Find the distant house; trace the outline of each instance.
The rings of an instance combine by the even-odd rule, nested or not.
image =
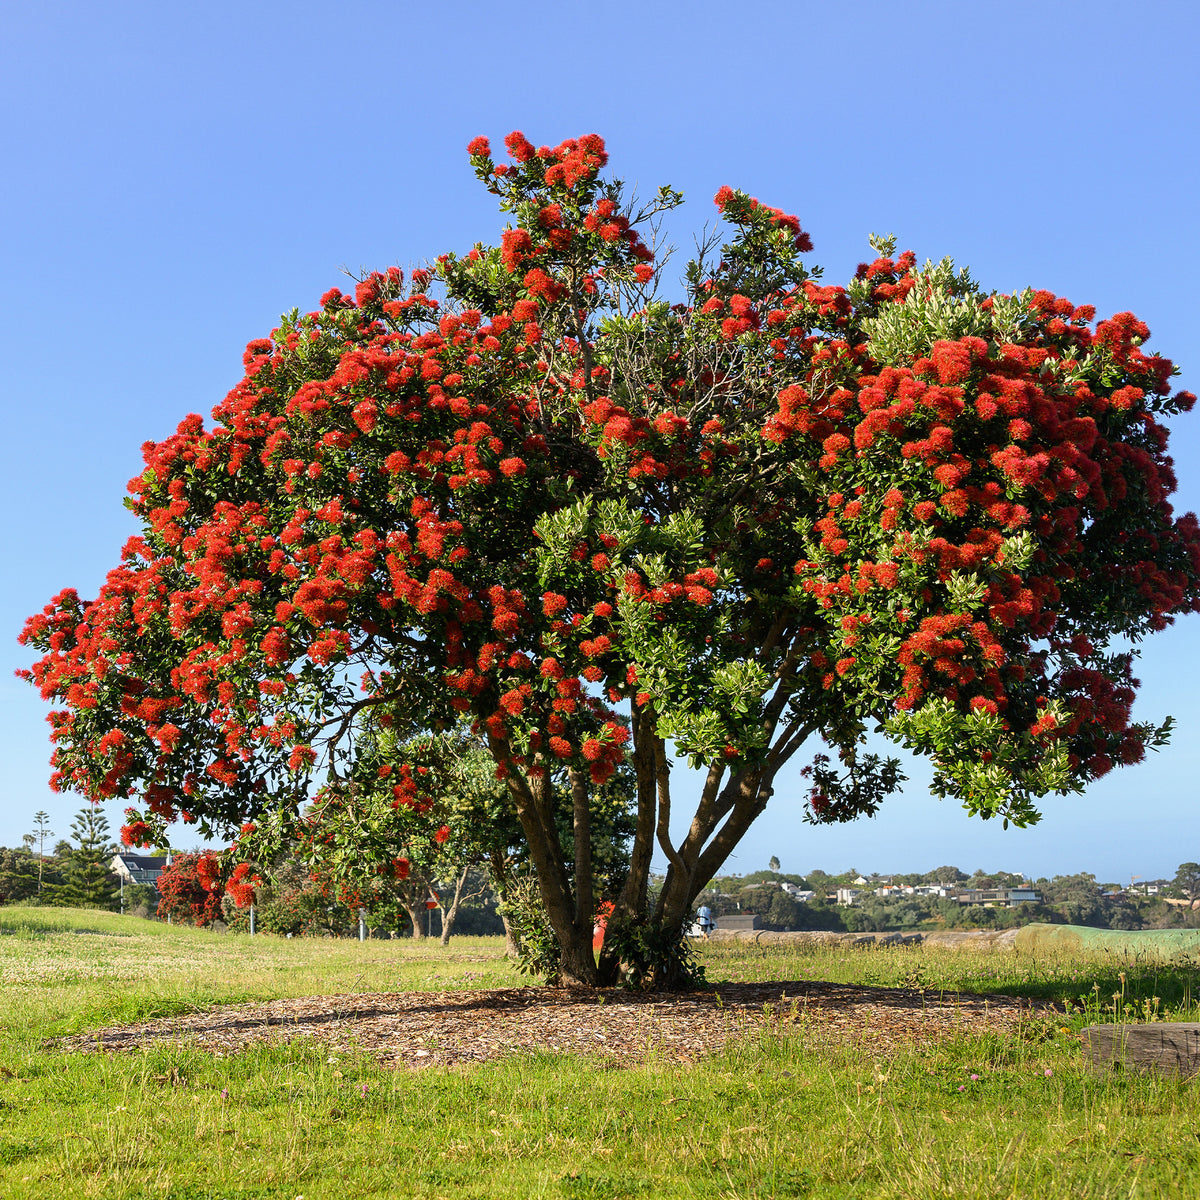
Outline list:
[[[168,862],[167,857],[149,856],[123,853],[115,856],[110,863],[110,868],[126,885],[141,884],[149,884],[156,887],[158,878]]]
[[[1014,908],[1023,903],[1042,903],[1042,895],[1031,887],[1023,887],[1013,888],[969,889],[956,893],[954,897],[961,905],[979,905],[987,907],[1005,907]]]
[[[724,931],[751,930],[757,930],[761,928],[761,920],[759,914],[751,913],[738,913],[736,914],[722,915],[715,917],[716,929]]]
[[[789,882],[785,882],[781,884],[782,890],[791,897],[796,900],[802,902],[807,902],[813,900],[816,894],[813,890],[802,889],[796,885]]]
[[[835,896],[837,905],[847,906],[851,906],[856,903],[860,894],[858,890],[854,888],[841,887],[836,890]]]

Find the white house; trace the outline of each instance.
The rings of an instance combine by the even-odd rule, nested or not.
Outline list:
[[[783,882],[780,886],[784,892],[796,900],[802,902],[807,902],[813,900],[816,894],[814,891],[802,889],[796,885],[789,882]]]
[[[156,885],[158,877],[169,862],[167,857],[149,856],[126,853],[120,853],[110,861],[110,869],[126,884],[147,884]]]
[[[987,907],[1005,907],[1014,908],[1023,903],[1041,903],[1042,895],[1031,887],[1024,886],[1017,888],[970,889],[956,893],[955,897],[961,905],[979,905]]]

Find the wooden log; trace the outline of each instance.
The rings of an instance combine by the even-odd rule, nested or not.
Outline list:
[[[1113,1024],[1092,1026],[1085,1030],[1093,1066],[1156,1072],[1163,1074],[1188,1076],[1200,1072],[1200,1022],[1155,1022],[1143,1024]]]

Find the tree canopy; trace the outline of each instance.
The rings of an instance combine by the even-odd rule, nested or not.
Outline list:
[[[1173,884],[1182,894],[1185,898],[1193,902],[1200,898],[1200,864],[1193,862],[1188,862],[1179,865]]]
[[[633,773],[633,838],[609,929],[640,923],[679,937],[696,896],[768,803],[780,768],[815,739],[804,817],[834,822],[873,812],[902,779],[897,763],[862,750],[871,730],[933,760],[935,790],[984,817],[1031,823],[1039,796],[1073,791],[1160,743],[1170,727],[1132,720],[1134,643],[1200,603],[1200,536],[1194,516],[1175,516],[1164,416],[1192,407],[1190,393],[1171,394],[1172,363],[1141,348],[1149,329],[1129,312],[1106,319],[1046,291],[990,294],[948,260],[923,266],[884,238],[846,286],[824,285],[798,219],[725,186],[714,198],[726,233],[703,239],[676,301],[662,296],[652,230],[682,198],[668,186],[640,206],[603,172],[607,153],[596,135],[538,148],[514,133],[499,164],[485,138],[470,143],[471,163],[510,221],[499,240],[416,270],[373,273],[247,345],[244,376],[205,422],[193,414],[163,443],[148,443],[128,503],[143,525],[93,602],[65,590],[22,634],[42,655],[28,675],[52,701],[55,783],[93,796],[135,799],[127,837],[152,836],[158,821],[178,816],[224,832],[309,827],[312,854],[331,853],[307,804],[372,821],[389,812],[421,817],[441,787],[439,761],[410,761],[402,748],[456,729],[486,749],[526,842],[561,954],[561,978],[589,982],[613,977],[616,955],[590,949],[597,902],[589,830],[597,792],[625,762]],[[701,797],[682,842],[670,841],[672,749],[704,773]],[[670,865],[653,905],[646,880],[656,845]],[[555,796],[568,794],[573,820],[564,834],[555,818]]]

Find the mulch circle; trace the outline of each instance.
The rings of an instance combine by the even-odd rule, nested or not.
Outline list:
[[[879,1056],[905,1045],[930,1043],[965,1033],[1017,1033],[1034,1018],[1060,1012],[1053,1004],[1012,997],[845,985],[812,981],[781,981],[768,983],[729,983],[690,993],[632,993],[621,990],[532,987],[442,992],[402,992],[298,998],[231,1006],[56,1039],[55,1047],[80,1052],[137,1051],[175,1041],[222,1055],[234,1054],[253,1044],[307,1040],[335,1052],[368,1052],[386,1065],[404,1068],[479,1062],[527,1052],[583,1054],[615,1066],[634,1065],[649,1056],[680,1062],[694,1061],[733,1040],[769,1030],[850,1042]]]

